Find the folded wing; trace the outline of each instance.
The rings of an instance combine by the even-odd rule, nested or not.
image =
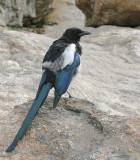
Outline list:
[[[55,84],[54,83],[55,92],[55,96],[53,106],[55,108],[59,101],[61,97],[67,90],[76,71],[77,68],[80,64],[80,56],[78,52],[75,55],[73,63],[71,65],[67,65],[63,70],[59,71],[56,75]]]

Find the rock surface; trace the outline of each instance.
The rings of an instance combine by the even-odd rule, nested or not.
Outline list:
[[[97,29],[88,28],[92,33],[92,35],[83,39],[81,44],[83,48],[82,63],[82,67],[81,72],[76,79],[73,80],[69,90],[74,98],[68,99],[68,94],[64,95],[58,106],[55,110],[51,110],[52,104],[53,90],[50,92],[48,100],[40,109],[26,135],[13,152],[8,154],[3,152],[13,139],[34,99],[41,75],[41,62],[46,51],[54,39],[48,37],[44,35],[39,35],[31,33],[5,30],[0,28],[0,59],[2,60],[0,70],[0,147],[0,160],[30,159],[65,160],[75,159],[76,160],[109,160],[129,160],[139,158],[140,144],[140,108],[139,110],[140,101],[139,97],[140,93],[140,54],[139,49],[140,45],[140,30],[136,29],[115,27],[110,26],[108,27],[104,26]]]
[[[38,24],[41,25],[45,24],[45,18],[48,13],[50,13],[50,12],[52,9],[52,4],[53,0],[35,0],[35,1],[36,16],[35,17],[25,16],[24,16],[23,20],[24,26],[29,26],[34,24]]]
[[[63,98],[56,109],[52,109],[52,103],[53,99],[49,98],[47,102],[39,111],[28,131],[26,135],[16,148],[12,153],[8,154],[8,158],[11,160],[19,159],[19,157],[23,157],[20,159],[36,160],[40,160],[44,159],[51,160],[86,160],[105,160],[109,159],[118,160],[120,159],[125,160],[133,159],[139,156],[139,150],[140,146],[138,142],[140,137],[138,130],[133,130],[139,126],[140,120],[132,116],[129,120],[124,117],[118,116],[108,116],[107,113],[99,111],[97,109],[93,104],[85,100],[73,99],[68,100]],[[14,107],[12,115],[9,116],[12,122],[11,128],[7,123],[1,128],[9,135],[8,129],[12,130],[8,139],[3,138],[2,142],[6,144],[13,138],[31,105],[32,101],[15,107]],[[6,158],[7,154],[3,153],[1,157]]]
[[[139,22],[140,16],[140,1],[136,0],[124,0],[126,1],[118,0],[80,0],[76,0],[76,2],[77,6],[81,9],[86,16],[86,26],[92,26],[97,27],[103,25],[110,25],[125,26],[129,26],[133,27],[138,26],[140,25],[140,20]]]
[[[46,16],[46,24],[50,24],[45,27],[46,33],[47,36],[55,38],[60,37],[64,31],[68,28],[73,27],[77,27],[81,28],[84,27],[84,19],[85,17],[81,10],[77,8],[75,4],[75,0],[54,0],[53,5],[54,8],[52,12]]]
[[[45,16],[50,10],[51,6],[50,5],[52,4],[52,0],[13,0],[1,0],[0,3],[0,25],[3,26],[9,25],[12,26],[20,26],[24,25],[27,26],[32,24],[41,23],[42,23],[43,20]]]

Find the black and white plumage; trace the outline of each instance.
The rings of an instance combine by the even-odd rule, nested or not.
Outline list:
[[[48,69],[56,74],[57,74],[58,71],[64,69],[67,65],[71,65],[74,59],[74,57],[76,50],[76,45],[73,43],[72,43],[65,45],[61,48],[60,47],[60,42],[63,43],[59,40],[58,40],[54,42],[52,46],[47,53],[43,61],[42,68],[44,69]],[[48,57],[49,52],[50,54]]]
[[[87,35],[91,33],[87,32],[77,28],[70,28],[65,31],[65,32],[61,38],[57,40],[51,45],[44,58],[42,66],[43,72],[42,76],[34,102],[31,107],[23,123],[14,140],[11,145],[7,148],[6,152],[9,152],[13,150],[17,144],[20,139],[24,136],[28,127],[31,123],[35,116],[38,110],[43,104],[47,97],[50,89],[54,86],[55,92],[55,96],[53,104],[54,109],[55,108],[59,101],[61,97],[67,90],[70,84],[73,77],[76,73],[80,65],[80,57],[82,53],[82,51],[81,47],[79,43],[81,36]]]
[[[54,72],[55,73],[57,73],[57,71],[64,68],[68,65],[72,64],[76,51],[79,52],[80,57],[82,53],[82,50],[80,44],[78,43],[80,40],[81,36],[87,35],[90,34],[90,33],[86,31],[82,31],[81,29],[77,28],[69,28],[71,29],[67,29],[61,38],[55,41],[54,42],[50,47],[45,56],[43,60],[43,64],[42,67],[44,69],[48,69]]]

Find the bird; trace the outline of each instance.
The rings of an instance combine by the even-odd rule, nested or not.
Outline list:
[[[13,141],[10,146],[6,149],[6,152],[10,152],[14,150],[14,149],[18,143],[18,141],[22,139],[26,132],[28,128],[38,111],[41,106],[42,106],[46,99],[50,90],[50,89],[54,88],[54,95],[53,108],[57,108],[56,107],[62,95],[68,91],[68,88],[73,78],[78,72],[81,64],[80,62],[80,58],[82,54],[82,49],[79,43],[80,39],[82,36],[91,34],[90,32],[74,27],[70,28],[68,28],[58,40],[55,40],[46,53],[43,60],[42,67],[42,76],[38,89],[35,99],[28,113],[19,130]]]

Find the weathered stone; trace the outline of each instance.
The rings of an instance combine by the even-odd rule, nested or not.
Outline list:
[[[32,124],[29,128],[26,135],[23,139],[18,145],[12,153],[8,154],[9,160],[19,159],[20,156],[23,159],[36,160],[40,159],[65,160],[69,160],[73,159],[78,160],[91,160],[102,159],[100,160],[111,159],[118,160],[118,158],[125,160],[133,159],[138,156],[140,144],[136,141],[140,138],[139,130],[137,130],[139,127],[140,119],[132,117],[128,120],[126,117],[118,116],[109,116],[105,113],[100,111],[91,103],[85,100],[75,99],[62,99],[56,109],[52,109],[52,98],[48,98],[47,102],[39,111]],[[32,103],[32,101],[16,106],[15,106],[12,113],[9,117],[12,122],[12,128],[7,122],[3,125],[1,127],[4,132],[7,132],[8,139],[4,138],[2,142],[8,145],[7,142],[10,142],[13,138],[30,107]],[[10,127],[13,132],[8,133]],[[4,153],[3,156],[8,157]],[[134,124],[135,126],[131,125]]]
[[[62,36],[62,32],[64,32],[67,28],[74,27],[80,27],[78,28],[84,27],[84,17],[85,17],[81,10],[77,8],[75,4],[75,0],[54,0],[53,2],[53,6],[54,8],[52,12],[46,16],[46,24],[50,24],[46,26],[45,25],[46,31],[47,36],[55,38],[58,37]],[[57,24],[58,25],[53,25],[53,24]]]
[[[36,24],[41,23],[41,25],[44,20],[44,16],[49,12],[50,12],[51,4],[52,4],[52,0],[1,0],[0,3],[0,25],[3,26],[9,25],[12,26],[28,26],[32,24]]]
[[[0,26],[0,33],[3,32],[4,32],[5,28]]]
[[[34,17],[24,16],[23,22],[24,24],[24,26],[30,26],[32,23],[32,25],[35,24],[41,25],[45,24],[45,19],[46,15],[50,12],[52,8],[52,4],[53,0],[35,0],[36,15],[35,19]]]
[[[1,0],[0,3],[0,25],[4,26],[8,25],[13,26],[21,26],[23,25],[22,20],[23,22],[23,17],[26,16],[35,17],[36,15],[35,4],[35,0]]]
[[[104,26],[96,29],[92,28],[88,29],[93,33],[90,37],[85,37],[81,44],[83,48],[82,63],[82,67],[81,72],[76,79],[73,80],[69,90],[74,98],[69,100],[67,94],[64,95],[57,108],[53,110],[52,105],[54,95],[52,90],[49,95],[48,99],[39,111],[27,133],[12,153],[3,152],[13,139],[32,103],[41,77],[41,64],[45,53],[54,40],[44,35],[40,35],[29,33],[5,30],[0,35],[0,59],[2,60],[0,70],[0,147],[0,159],[8,159],[13,160],[22,158],[30,160],[47,159],[65,160],[69,159],[84,160],[86,159],[91,160],[97,159],[105,160],[109,159],[113,160],[117,160],[121,159],[125,160],[138,159],[140,147],[140,111],[139,107],[140,101],[139,97],[140,93],[140,54],[139,50],[140,44],[140,29],[123,28],[108,26]]]
[[[97,27],[103,25],[109,25],[126,26],[135,27],[140,25],[140,1],[136,0],[124,0],[126,1],[120,0],[76,0],[76,2],[77,6],[81,9],[86,16],[86,26],[90,26]]]

